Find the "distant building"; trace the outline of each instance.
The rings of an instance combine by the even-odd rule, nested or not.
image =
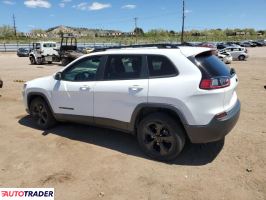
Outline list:
[[[105,33],[101,33],[96,35],[96,37],[115,37],[130,36],[135,36],[135,33],[133,32],[107,32]]]

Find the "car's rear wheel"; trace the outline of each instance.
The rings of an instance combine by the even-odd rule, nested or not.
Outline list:
[[[241,61],[244,61],[245,60],[245,56],[243,55],[241,55],[237,58]]]
[[[36,61],[36,62],[38,65],[42,65],[44,61],[44,59],[40,57],[38,57]]]
[[[38,98],[33,99],[31,103],[30,104],[30,114],[31,116],[34,120],[35,121],[38,128],[46,130],[44,129],[47,129],[52,128],[56,123],[56,121],[47,103],[42,98],[38,97]]]
[[[61,62],[63,66],[65,66],[69,64],[70,62],[71,61],[67,58],[62,58],[62,61]]]
[[[137,136],[139,144],[144,153],[154,159],[164,161],[169,161],[175,159],[181,152],[185,144],[185,134],[182,126],[166,114],[162,113],[153,113],[144,118],[140,123],[137,130]]]

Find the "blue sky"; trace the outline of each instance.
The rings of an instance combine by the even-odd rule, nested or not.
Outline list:
[[[18,30],[26,32],[34,28],[40,28],[45,29],[59,25],[64,25],[78,27],[109,29],[113,29],[125,31],[132,31],[134,27],[134,17],[138,17],[138,26],[144,29],[145,31],[159,28],[171,30],[180,31],[181,27],[181,10],[182,0],[0,0],[0,25],[12,25],[12,14],[15,14]],[[186,4],[186,29],[227,28],[245,28],[266,29],[266,0],[185,0]]]

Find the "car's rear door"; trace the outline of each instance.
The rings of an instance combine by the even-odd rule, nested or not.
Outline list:
[[[141,55],[109,55],[106,64],[104,71],[102,80],[96,83],[94,89],[94,119],[96,124],[99,124],[117,127],[121,125],[122,130],[131,119],[132,114],[134,110],[139,104],[147,102],[148,88],[147,70],[145,66],[145,57]]]

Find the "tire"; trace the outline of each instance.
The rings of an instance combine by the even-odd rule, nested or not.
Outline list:
[[[61,62],[63,66],[65,66],[69,64],[70,62],[68,58],[62,58],[62,61]]]
[[[243,55],[241,55],[238,57],[239,61],[244,61],[245,60],[245,56]]]
[[[42,65],[43,63],[43,58],[39,58],[41,57],[37,58],[37,62],[36,60],[37,65]]]
[[[153,113],[144,118],[139,124],[137,130],[137,137],[140,147],[145,154],[154,159],[162,161],[170,161],[175,159],[182,151],[185,144],[185,133],[181,125],[168,115],[163,113]]]
[[[32,65],[35,65],[36,63],[36,61],[34,57],[32,56],[30,56],[30,61]]]
[[[48,64],[52,64],[52,61],[48,61]]]
[[[42,98],[36,97],[38,98],[33,99],[30,104],[30,114],[33,119],[38,127],[39,128],[43,130],[46,130],[51,128],[55,126],[56,122],[56,121],[47,103]]]

